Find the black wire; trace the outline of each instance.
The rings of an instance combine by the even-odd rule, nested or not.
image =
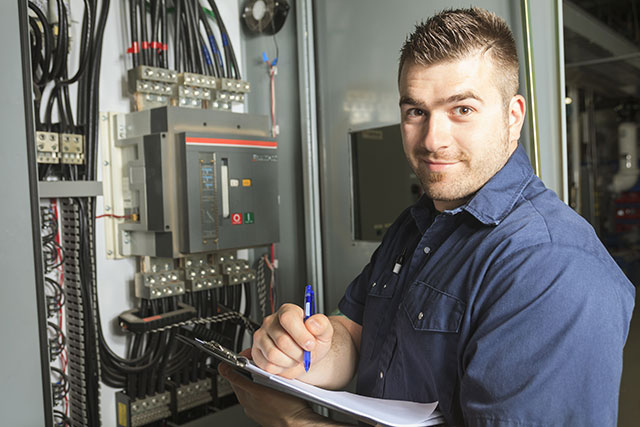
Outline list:
[[[33,2],[29,1],[28,6],[37,16],[41,23],[44,36],[44,42],[43,44],[44,52],[41,70],[42,72],[40,79],[34,81],[37,86],[43,87],[48,81],[50,71],[49,67],[51,60],[53,41],[53,35],[48,21],[45,15]]]
[[[146,13],[145,0],[138,0],[139,14],[140,30],[140,34],[141,40],[140,39],[141,65],[149,65],[149,56],[148,48],[145,48],[148,44],[149,39],[147,29],[147,20]]]
[[[138,46],[137,19],[137,15],[136,11],[137,9],[137,0],[129,0],[129,12],[130,24],[131,40],[132,60],[133,68],[135,68],[139,65],[139,61],[138,52],[136,52],[136,46]]]
[[[93,31],[91,15],[93,14],[88,0],[84,0],[84,5],[85,7],[83,15],[83,22],[81,38],[81,46],[78,69],[72,78],[58,82],[58,84],[67,85],[77,82],[84,72],[88,64],[89,55],[89,51],[92,41],[92,37]],[[65,74],[66,72],[66,63],[65,65]]]
[[[168,27],[167,11],[166,0],[161,0],[160,8],[162,9],[161,16],[161,38],[162,48],[160,57],[161,61],[161,66],[164,68],[168,68],[168,51],[164,49],[168,42]]]
[[[195,12],[195,7],[192,0],[184,0],[185,20],[192,59],[194,67],[193,72],[201,74],[204,74],[204,61],[201,49],[199,45],[199,39],[197,36],[196,28],[198,21]]]
[[[56,0],[57,4],[58,24],[58,34],[54,58],[53,69],[52,67],[51,75],[54,79],[61,75],[63,65],[67,56],[68,44],[67,40],[66,15],[66,8],[63,3],[63,0]]]
[[[208,0],[211,10],[213,11],[219,26],[223,40],[223,47],[225,52],[226,62],[227,77],[232,78],[241,79],[240,73],[232,43],[224,23],[217,7],[215,0]]]
[[[216,77],[222,77],[223,72],[219,54],[219,48],[213,32],[207,17],[203,12],[199,15],[205,29],[209,43],[212,52],[213,74]]]
[[[181,25],[181,14],[182,16],[181,6],[182,0],[175,0],[175,10],[174,33],[174,69],[179,72],[183,71],[182,62],[182,51],[181,31],[180,33]]]
[[[157,67],[161,66],[161,60],[160,55],[162,51],[162,46],[160,41],[159,43],[160,23],[161,19],[160,10],[160,4],[159,0],[152,0],[151,5],[152,26],[151,39],[153,46],[150,46],[151,65]],[[156,48],[160,42],[160,49]]]

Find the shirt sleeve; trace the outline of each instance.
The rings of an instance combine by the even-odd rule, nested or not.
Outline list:
[[[573,248],[543,245],[518,252],[489,269],[468,313],[470,329],[461,333],[460,398],[466,426],[530,426],[545,425],[615,426],[617,422],[618,397],[622,367],[622,353],[634,304],[634,288],[619,270],[613,261]]]

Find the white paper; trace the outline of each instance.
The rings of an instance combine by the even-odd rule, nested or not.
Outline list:
[[[443,423],[442,415],[436,410],[438,402],[428,403],[422,403],[374,398],[359,395],[344,391],[334,391],[324,389],[295,380],[287,379],[267,372],[259,368],[252,362],[248,361],[245,368],[253,374],[255,382],[301,397],[331,408],[388,426],[401,427],[428,426]]]

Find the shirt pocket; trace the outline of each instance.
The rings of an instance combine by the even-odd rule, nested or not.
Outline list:
[[[394,294],[398,285],[398,275],[389,271],[382,274],[369,285],[368,293],[363,320],[363,338],[361,346],[361,353],[364,358],[367,359],[378,353],[379,346],[389,327],[388,319],[390,315],[389,310],[398,306],[392,304]]]
[[[444,333],[458,333],[466,305],[463,301],[456,297],[439,290],[423,282],[414,282],[408,290],[403,299],[402,304],[403,309],[415,331],[437,332]]]
[[[371,283],[368,295],[373,297],[384,298],[388,299],[393,297],[397,285],[398,279],[398,275],[394,273],[390,272],[389,273],[383,274],[375,281]]]

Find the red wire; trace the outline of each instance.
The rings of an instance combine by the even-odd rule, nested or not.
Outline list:
[[[270,104],[272,123],[272,137],[275,138],[276,136],[276,127],[275,104],[275,72],[276,68],[272,65],[269,66],[270,82]]]
[[[107,217],[119,219],[125,219],[130,218],[130,215],[121,215],[107,214],[104,214],[96,216],[96,219],[101,219],[99,218]]]

